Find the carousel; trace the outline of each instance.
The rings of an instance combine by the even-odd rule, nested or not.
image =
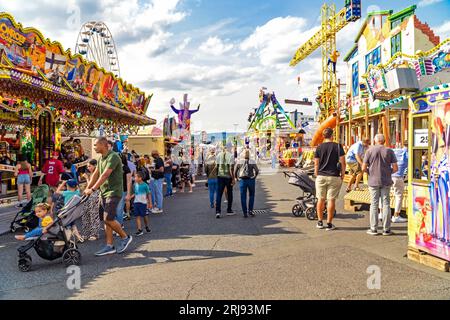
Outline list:
[[[32,165],[35,175],[39,175],[39,170],[52,151],[61,151],[61,137],[81,135],[94,137],[118,134],[134,134],[140,126],[155,124],[156,121],[145,115],[152,96],[148,96],[137,88],[119,78],[115,74],[100,67],[94,62],[87,61],[78,53],[73,56],[70,50],[65,51],[59,43],[50,41],[34,28],[24,28],[8,14],[0,13],[0,169],[3,184],[7,181],[9,190],[15,184],[11,177],[14,164],[21,159],[27,159]]]

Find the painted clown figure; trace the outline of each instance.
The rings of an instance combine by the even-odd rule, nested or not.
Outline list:
[[[190,120],[192,115],[200,110],[200,104],[197,108],[197,110],[189,110],[190,106],[190,102],[188,102],[188,94],[184,94],[184,98],[183,103],[180,103],[180,108],[179,110],[174,107],[175,101],[174,97],[170,102],[170,104],[172,109],[178,116],[179,125],[179,129],[183,130],[190,131]]]

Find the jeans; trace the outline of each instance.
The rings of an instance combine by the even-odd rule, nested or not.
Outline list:
[[[172,174],[170,173],[165,173],[165,181],[167,186],[166,195],[172,195],[173,191],[172,190]]]
[[[120,201],[117,208],[116,217],[116,221],[121,225],[123,224],[124,220],[124,216],[125,200],[127,194],[128,193],[124,192]]]
[[[401,211],[403,202],[405,185],[403,177],[392,177],[393,183],[393,188],[395,196],[395,213],[400,213]]]
[[[227,205],[228,205],[227,211],[231,211],[232,209],[233,195],[233,186],[231,185],[232,181],[232,178],[222,177],[218,177],[218,189],[216,201],[216,213],[221,213],[221,206],[222,196],[225,189],[226,187],[228,196],[227,202],[228,201]]]
[[[244,215],[246,216],[248,212],[254,211],[253,210],[254,206],[255,194],[255,179],[243,179],[239,181],[241,198],[241,204]],[[248,211],[247,209],[247,189],[249,193],[249,200]]]
[[[208,183],[209,197],[211,206],[215,205],[214,204],[215,199],[218,192],[218,179],[216,178],[212,178],[214,179],[208,179]]]
[[[152,179],[150,183],[151,185],[152,201],[154,209],[155,207],[162,210],[163,208],[163,179]]]
[[[274,155],[272,158],[272,169],[276,169],[276,161],[277,159]]]
[[[373,230],[377,230],[378,226],[378,216],[379,202],[381,198],[383,207],[382,212],[383,210],[383,230],[386,231],[390,230],[391,224],[391,220],[390,197],[390,191],[391,187],[368,187],[371,195],[370,218],[370,228]]]

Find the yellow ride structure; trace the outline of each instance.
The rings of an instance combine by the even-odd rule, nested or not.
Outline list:
[[[321,122],[337,111],[338,103],[337,99],[338,95],[338,85],[335,71],[329,63],[329,59],[336,51],[336,34],[351,22],[356,21],[361,18],[361,0],[346,0],[345,7],[336,14],[336,8],[334,4],[323,4],[321,11],[321,29],[316,33],[296,51],[295,55],[291,61],[289,66],[295,66],[310,55],[321,46],[322,48],[322,85],[319,92],[318,101],[321,109],[321,113],[319,121]]]

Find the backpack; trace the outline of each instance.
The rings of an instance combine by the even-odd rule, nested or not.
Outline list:
[[[249,162],[248,159],[240,169],[239,174],[239,178],[242,179],[248,179],[252,178],[252,176],[250,170]]]

